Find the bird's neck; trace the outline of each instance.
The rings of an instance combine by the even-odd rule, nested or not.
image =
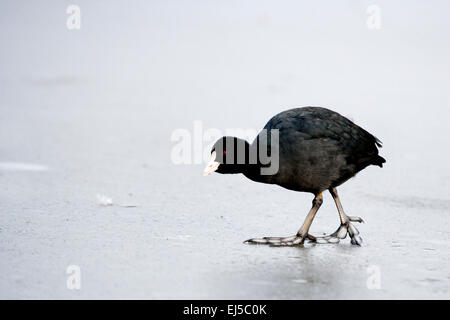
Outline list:
[[[248,178],[254,181],[256,181],[260,182],[264,181],[265,176],[263,175],[261,175],[261,167],[262,167],[260,163],[256,163],[258,164],[247,164],[243,169],[242,173]]]

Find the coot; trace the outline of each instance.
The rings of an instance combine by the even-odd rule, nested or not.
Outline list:
[[[265,126],[251,145],[247,141],[234,137],[223,137],[216,142],[211,151],[211,158],[203,173],[205,175],[215,172],[224,174],[241,173],[250,179],[259,182],[273,184],[295,191],[314,193],[312,207],[297,234],[286,237],[274,237],[254,238],[244,241],[248,243],[279,245],[302,245],[306,239],[320,243],[335,243],[349,235],[352,244],[361,245],[362,241],[358,231],[351,222],[364,222],[361,218],[346,215],[341,204],[336,188],[360,171],[370,165],[382,166],[386,159],[378,155],[378,147],[381,147],[381,141],[371,134],[337,112],[321,107],[305,107],[291,109],[275,115]],[[309,234],[310,227],[315,216],[323,201],[322,191],[330,191],[336,205],[341,224],[335,232],[327,236],[316,237]]]

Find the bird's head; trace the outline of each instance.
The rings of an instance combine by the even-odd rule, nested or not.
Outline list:
[[[211,150],[211,155],[207,165],[203,172],[204,177],[214,172],[225,174],[234,173],[242,173],[248,163],[249,155],[249,145],[247,141],[234,137],[224,136],[216,141]]]

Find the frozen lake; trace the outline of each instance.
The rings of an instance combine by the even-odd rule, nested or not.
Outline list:
[[[380,30],[368,30],[366,7],[372,3],[328,2],[315,6],[292,1],[277,3],[270,1],[199,1],[195,5],[173,2],[103,2],[77,1],[81,9],[81,30],[66,29],[66,5],[46,2],[22,4],[4,0],[0,6],[0,91],[0,299],[61,298],[187,299],[450,299],[450,172],[449,168],[450,42],[449,3],[437,0],[431,8],[418,1],[378,1],[382,17]],[[312,195],[252,182],[241,175],[202,175],[204,164],[174,164],[171,157],[174,129],[185,129],[192,133],[197,120],[205,129],[262,128],[272,115],[288,108],[314,105],[331,108],[350,118],[382,140],[384,145],[380,153],[387,161],[384,168],[369,167],[338,189],[346,214],[362,217],[366,223],[357,226],[365,242],[362,247],[351,246],[348,238],[337,244],[277,248],[242,244],[249,237],[294,235],[310,208]],[[339,226],[338,214],[328,192],[312,226],[311,234],[331,233]],[[68,290],[66,269],[73,264],[81,268],[81,289]]]

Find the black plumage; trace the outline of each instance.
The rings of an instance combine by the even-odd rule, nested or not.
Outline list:
[[[377,165],[381,167],[386,160],[379,156],[377,147],[381,146],[381,142],[377,138],[348,119],[335,112],[325,108],[315,107],[305,107],[288,110],[275,115],[264,127],[268,132],[270,138],[269,130],[278,129],[279,133],[280,162],[279,171],[276,175],[268,177],[267,181],[292,190],[316,193],[338,186],[369,165]]]
[[[221,173],[242,173],[252,180],[265,183],[275,184],[291,190],[314,193],[315,197],[317,211],[322,201],[321,193],[325,190],[330,190],[336,202],[341,219],[341,228],[337,230],[343,233],[342,228],[351,229],[350,224],[351,219],[339,208],[340,202],[335,188],[343,183],[368,166],[375,165],[382,167],[386,160],[377,154],[382,142],[373,135],[338,113],[328,109],[319,107],[304,107],[292,109],[279,113],[269,120],[262,131],[252,144],[234,137],[224,137],[218,140],[212,149],[218,167],[214,171]],[[256,155],[261,148],[268,148],[270,157],[278,154],[279,158],[278,170],[275,174],[265,175],[261,174],[261,168],[267,167],[258,155],[256,163],[251,163],[250,158],[253,151]],[[278,130],[279,141],[276,146],[272,141],[270,132],[274,129]],[[277,238],[272,244],[290,242],[286,241],[275,241],[284,238]],[[309,235],[301,234],[301,243]],[[355,236],[348,232],[352,238],[352,243],[358,240],[354,240]],[[267,243],[260,239],[254,243]],[[363,219],[352,217],[358,221]],[[329,240],[337,235],[333,234]]]

